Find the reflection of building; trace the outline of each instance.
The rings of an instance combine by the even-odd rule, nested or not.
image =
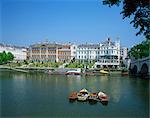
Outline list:
[[[23,47],[16,46],[12,46],[8,45],[0,44],[0,53],[4,51],[7,52],[11,52],[14,56],[15,58],[13,59],[18,60],[26,60],[27,58],[27,48]]]
[[[109,68],[115,67],[115,68],[119,67],[120,63],[120,43],[119,41],[113,42],[112,42],[109,37],[108,40],[102,43],[98,44],[92,44],[92,45],[90,44],[80,45],[77,47],[76,56],[76,60],[81,61],[96,61],[95,66],[96,68],[107,67],[111,67]]]
[[[44,61],[55,62],[69,62],[73,57],[74,51],[71,51],[75,48],[71,47],[74,45],[68,44],[60,44],[52,43],[54,44],[50,43],[43,43],[39,44],[35,44],[30,46],[29,50],[30,60],[37,61],[42,61],[46,62]]]

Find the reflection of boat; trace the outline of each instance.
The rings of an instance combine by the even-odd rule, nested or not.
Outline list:
[[[72,92],[69,96],[69,100],[76,100],[77,98],[77,92]]]
[[[65,73],[65,75],[80,75],[81,73],[81,69],[76,69],[74,70],[70,70]]]
[[[109,100],[108,96],[104,93],[103,92],[99,92],[98,94],[98,98],[99,98],[101,102],[108,102]]]
[[[100,70],[100,73],[103,74],[109,74],[109,72],[104,70]]]
[[[80,90],[79,94],[78,92],[77,95],[78,101],[86,101],[89,96],[89,92],[84,88],[85,89]]]

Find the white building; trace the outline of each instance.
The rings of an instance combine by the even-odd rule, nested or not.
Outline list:
[[[120,66],[120,41],[118,41],[112,42],[109,37],[108,40],[102,43],[98,44],[92,44],[78,45],[76,52],[76,60],[81,61],[96,61],[95,66],[97,68],[105,68],[107,67],[114,68],[112,67],[116,68]]]
[[[96,53],[99,53],[98,48],[99,50],[99,45],[93,44],[84,44],[82,45],[78,45],[76,52],[76,60],[83,62],[88,61],[95,61],[98,57],[97,56],[98,54]]]
[[[100,68],[108,68],[106,67],[114,68],[118,68],[120,65],[120,42],[121,41],[117,40],[114,42],[111,41],[109,37],[108,40],[102,43],[100,43],[99,58],[97,62],[95,63],[95,67]]]
[[[120,51],[120,55],[123,61],[124,60],[128,57],[128,48],[126,47],[121,47]]]
[[[6,52],[10,52],[14,55],[14,59],[17,60],[26,60],[27,58],[27,49],[23,47],[13,46],[8,45],[0,44],[0,53],[4,51]]]
[[[74,57],[75,59],[76,53],[77,46],[73,44],[70,46],[71,50],[71,61]]]

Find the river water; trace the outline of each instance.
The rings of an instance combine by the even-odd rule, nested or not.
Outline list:
[[[25,73],[15,72],[7,70],[0,70],[1,98],[1,117],[16,117],[18,118],[23,117],[27,118],[38,117],[42,118],[45,117],[55,118],[60,117],[68,118],[72,117],[77,118],[120,118],[149,118],[149,80],[140,79],[140,78],[127,77],[123,77],[119,75],[103,76],[76,76],[54,75],[50,75],[42,73],[31,73],[33,74]],[[88,102],[77,102],[79,101],[71,102],[68,99],[68,95],[73,91],[78,91],[83,88],[85,88],[92,92],[104,91],[110,98],[108,105],[104,105],[99,102],[92,104]]]

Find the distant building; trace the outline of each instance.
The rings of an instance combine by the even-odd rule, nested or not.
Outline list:
[[[97,60],[98,60],[99,47],[101,47],[97,44],[81,44],[83,45],[78,45],[76,51],[76,60],[82,62],[87,62],[85,61],[91,62]]]
[[[55,44],[52,44],[44,43],[42,44],[35,44],[30,46],[29,49],[29,60],[36,61],[48,61],[53,62],[58,61],[58,49],[59,45]]]
[[[99,44],[88,44],[78,45],[76,52],[76,60],[79,61],[85,62],[88,61],[93,61],[97,62],[95,64],[95,68],[105,68],[107,67],[114,68],[112,67],[116,68],[120,66],[120,41],[112,42],[109,37],[108,40]]]
[[[95,64],[95,67],[100,68],[108,68],[106,67],[113,68],[119,68],[120,66],[120,42],[121,41],[117,40],[114,42],[111,41],[109,37],[107,40],[107,41],[100,43],[100,47],[99,52],[98,60]]]
[[[74,51],[72,45],[68,44],[64,44],[48,43],[42,43],[40,44],[35,44],[30,46],[29,49],[29,59],[33,61],[38,61],[42,62],[40,61],[47,62],[45,61],[54,62],[69,62],[74,56]]]
[[[61,62],[69,62],[71,59],[71,49],[70,45],[62,45],[62,46],[58,48],[58,61]]]
[[[128,56],[128,48],[126,47],[121,47],[120,52],[120,56],[122,60],[125,60]]]
[[[14,59],[17,60],[26,60],[27,58],[27,48],[24,47],[14,46],[2,44],[0,44],[0,52],[6,51],[4,52],[10,52],[14,55]]]

